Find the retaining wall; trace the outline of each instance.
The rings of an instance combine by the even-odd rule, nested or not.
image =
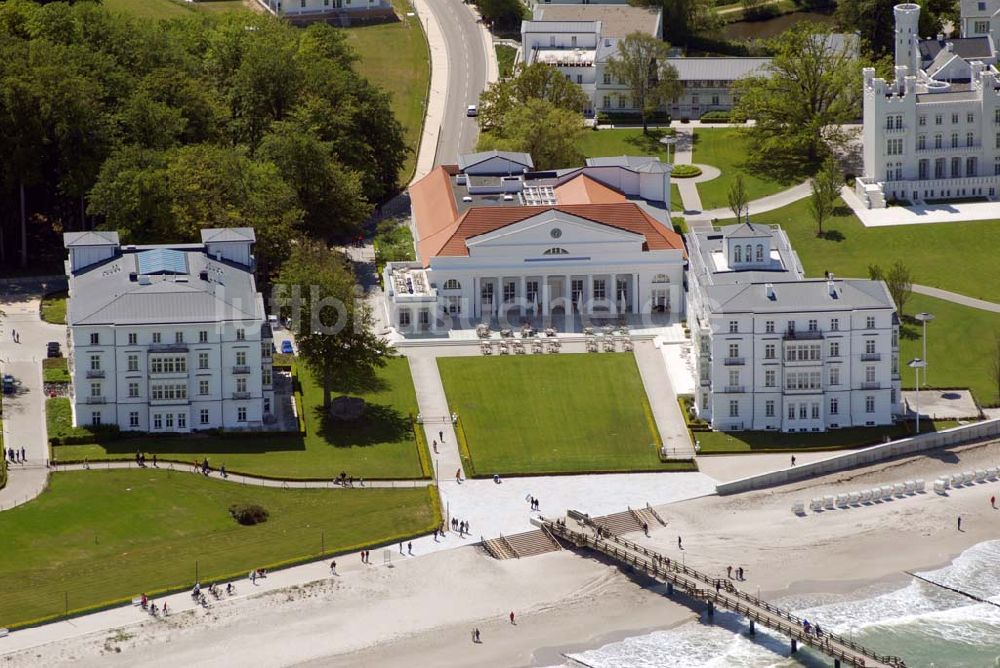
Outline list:
[[[716,492],[720,495],[734,494],[791,483],[831,473],[868,465],[897,457],[910,455],[937,448],[992,438],[1000,437],[1000,419],[991,419],[938,432],[923,434],[833,456],[815,462],[743,478],[717,485]]]

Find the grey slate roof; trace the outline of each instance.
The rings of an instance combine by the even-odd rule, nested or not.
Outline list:
[[[771,238],[773,235],[770,229],[751,223],[742,223],[721,228],[724,237],[737,239],[750,238]]]
[[[522,22],[521,33],[595,33],[599,31],[600,26],[598,21],[540,21],[526,20]]]
[[[624,155],[622,156],[617,156],[595,157],[586,159],[586,165],[592,167],[622,167],[637,172],[665,173],[666,169],[665,164],[660,162],[658,158],[654,156],[632,156]]]
[[[662,10],[648,7],[634,7],[625,5],[575,4],[537,5],[534,11],[533,21],[546,23],[560,22],[601,21],[601,37],[622,38],[633,32],[642,32],[659,36]]]
[[[802,311],[840,311],[852,309],[894,308],[894,304],[884,282],[865,279],[834,279],[833,284],[835,297],[831,296],[830,287],[825,279],[806,279],[806,280],[775,283],[773,287],[774,299],[769,299],[763,283],[714,285],[704,287],[705,302],[711,311],[722,313],[756,313]]]
[[[203,243],[214,242],[224,242],[243,241],[256,242],[254,229],[249,227],[241,227],[239,228],[210,228],[201,230],[201,239]]]
[[[941,51],[945,50],[946,44],[951,42],[955,55],[967,60],[991,60],[993,56],[993,49],[992,40],[987,36],[977,36],[979,37],[922,40],[917,43],[922,63],[926,63],[935,59]]]
[[[213,260],[206,255],[202,246],[180,245],[173,246],[140,246],[134,250],[127,248],[118,256],[109,261],[96,264],[80,271],[70,277],[71,298],[68,303],[67,321],[71,325],[206,323],[264,318],[262,299],[257,292],[253,275],[248,269],[228,262]],[[140,278],[149,284],[130,280],[130,273],[138,273],[137,254],[158,248],[168,248],[185,254],[187,273],[183,275],[156,275]],[[205,269],[209,280],[202,280],[201,273]]]
[[[699,80],[733,81],[749,75],[765,74],[767,65],[771,62],[771,58],[687,57],[671,58],[666,61],[677,70],[679,81]]]
[[[70,232],[64,233],[64,245],[66,248],[77,247],[119,245],[119,234],[115,231],[86,231],[84,232]]]
[[[481,152],[460,154],[458,158],[458,166],[461,171],[467,168],[497,157],[522,165],[530,169],[534,167],[532,158],[530,154],[523,152],[504,151],[493,150]]]

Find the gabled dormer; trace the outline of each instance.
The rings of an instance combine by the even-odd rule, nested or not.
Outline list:
[[[727,263],[731,270],[736,271],[747,269],[758,269],[766,267],[772,263],[771,256],[772,234],[769,229],[748,222],[730,228],[724,235],[724,248]]]

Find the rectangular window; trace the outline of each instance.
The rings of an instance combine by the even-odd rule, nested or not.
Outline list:
[[[872,354],[876,352],[876,343],[875,339],[865,339],[865,350],[866,354]]]
[[[177,427],[180,429],[187,429],[186,418],[187,418],[186,414],[180,413],[177,416]]]
[[[874,329],[876,326],[876,320],[874,316],[866,316],[866,329]]]
[[[814,319],[810,319],[808,322],[808,331],[813,332],[818,331],[818,321]]]
[[[820,418],[820,414],[819,403],[811,403],[811,418],[815,420]]]
[[[840,368],[836,366],[832,366],[829,371],[829,384],[832,386],[838,386],[840,383]]]
[[[829,415],[839,415],[839,402],[838,398],[831,398],[829,402]]]
[[[739,416],[739,402],[736,400],[730,400],[729,405],[729,417],[734,418]]]
[[[943,115],[939,113],[935,115],[935,125],[941,125],[943,122]]]
[[[926,115],[920,115],[918,121],[918,125],[921,126],[926,126]]]
[[[159,430],[162,429],[162,414],[154,414],[153,419],[153,425],[155,430]]]
[[[974,21],[974,34],[985,34],[989,32],[989,21]],[[985,3],[979,3],[981,5]]]
[[[101,413],[98,411],[93,411],[91,414],[91,422],[92,426],[97,426],[101,425]]]
[[[184,339],[183,332],[179,331],[178,331],[176,332],[175,333],[175,343],[183,343]]]
[[[167,429],[173,429],[174,425],[174,414],[170,413],[165,414],[165,425]]]
[[[808,413],[808,405],[805,403],[800,403],[799,406],[799,419],[803,420],[807,419]]]
[[[400,310],[398,314],[399,327],[407,327],[411,325],[411,314],[409,310]]]
[[[99,345],[99,333],[91,333],[89,339],[90,337],[90,345]]]
[[[926,135],[920,134],[922,135],[918,135],[917,142],[917,150],[924,150],[926,147]]]
[[[740,375],[739,370],[730,369],[728,374],[729,380],[729,386],[739,386],[739,377]]]
[[[236,339],[237,341],[241,341],[245,340],[245,330],[242,328],[237,328],[236,331]]]
[[[137,334],[131,331],[128,335],[128,345],[137,345]],[[998,143],[1000,143],[1000,139],[998,139]],[[997,136],[1000,137],[1000,135]]]
[[[940,134],[936,134],[935,137],[935,144],[934,149],[938,149],[942,148],[943,144],[943,136]]]
[[[865,399],[865,413],[875,413],[875,401],[874,397],[869,395]]]
[[[246,422],[247,418],[247,412],[245,407],[239,407],[237,410],[237,420],[240,422]]]
[[[511,281],[503,283],[503,301],[507,303],[515,301],[516,296],[516,286],[515,282]]]
[[[236,392],[247,392],[247,382],[246,378],[241,377],[236,379]]]
[[[830,322],[830,330],[833,331],[839,331],[839,319],[837,318],[832,318]]]
[[[129,424],[130,428],[139,428],[139,413],[137,412],[133,411],[129,413]]]
[[[775,404],[774,400],[766,400],[765,403],[765,417],[773,418],[775,415]]]
[[[129,382],[128,385],[128,398],[139,398],[139,383],[135,382]]]
[[[736,321],[729,321],[729,333],[738,333],[738,322]]]
[[[787,413],[789,421],[795,419],[795,403],[788,403],[788,409]]]
[[[951,160],[951,178],[957,178],[961,176],[961,169],[962,163],[961,158],[957,157],[953,157]]]
[[[101,383],[95,382],[90,384],[90,397],[98,397],[102,396],[101,389]]]
[[[775,359],[775,355],[776,349],[775,344],[765,344],[765,359]]]
[[[204,352],[198,354],[198,369],[205,370],[209,368],[209,354]]]
[[[603,82],[606,86],[611,84],[611,74],[608,72],[604,72],[603,75]],[[607,104],[604,106],[608,106]]]
[[[606,283],[604,279],[594,279],[593,284],[593,299],[600,300],[606,299]]]
[[[262,384],[266,386],[272,384],[272,370],[270,367],[262,369]]]
[[[875,382],[876,378],[876,367],[868,364],[865,368],[865,378],[867,383]]]
[[[951,121],[953,125],[959,123],[959,115],[957,112],[953,112],[952,115],[952,121]]]
[[[209,424],[209,409],[200,409],[200,424],[205,425]]]
[[[199,331],[199,342],[202,343],[206,343],[208,340],[208,333],[206,330],[203,330]]]
[[[161,333],[159,332],[154,332],[152,335],[152,340],[153,344],[160,344],[161,342]]]
[[[611,105],[611,99],[609,95],[604,95],[602,99],[602,108],[609,108]],[[606,75],[606,79],[608,78]]]
[[[730,343],[729,346],[729,357],[734,358],[739,357],[739,344]]]
[[[130,372],[139,372],[139,356],[136,354],[129,354],[127,357],[127,370]]]
[[[974,145],[974,134],[971,132],[967,132],[966,137],[966,146],[969,147],[973,147]]]
[[[922,180],[926,180],[929,175],[929,161],[926,159],[921,159],[918,163],[918,178]]]
[[[209,380],[199,380],[199,395],[204,396],[209,394]]]
[[[775,330],[774,327],[775,324],[773,320],[769,320],[765,322],[765,332],[768,333],[774,333]]]
[[[966,177],[972,177],[977,175],[977,157],[967,157],[966,160]]]
[[[776,372],[773,370],[765,370],[765,387],[772,388],[776,386]]]
[[[245,351],[236,351],[236,366],[245,366],[247,360]]]

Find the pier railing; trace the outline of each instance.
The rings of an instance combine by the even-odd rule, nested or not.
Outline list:
[[[809,645],[840,662],[866,668],[881,666],[889,668],[906,668],[905,662],[899,657],[879,654],[852,640],[837,634],[824,631],[820,634],[805,631],[804,620],[789,612],[764,600],[740,590],[727,578],[714,577],[661,554],[626,538],[608,533],[579,513],[569,513],[574,519],[556,521],[545,520],[540,524],[553,534],[579,546],[595,550],[621,563],[680,588],[692,597],[731,611],[788,636],[793,641]],[[705,589],[700,584],[709,585]]]

